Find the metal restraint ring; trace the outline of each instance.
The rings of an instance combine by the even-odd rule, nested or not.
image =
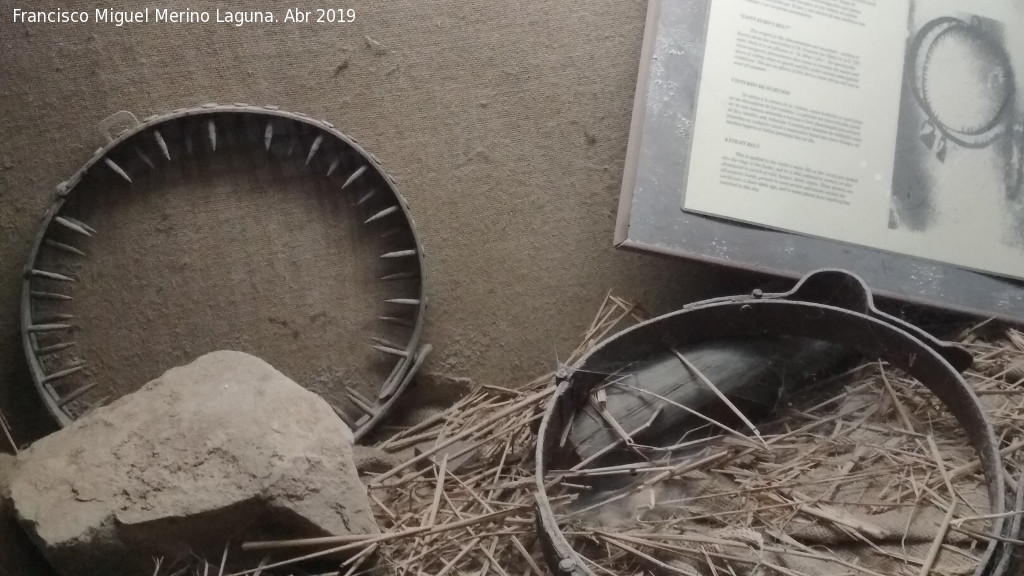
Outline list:
[[[80,186],[94,175],[111,179],[105,185],[129,197],[133,191],[145,187],[149,174],[172,169],[184,158],[216,154],[235,147],[262,161],[290,161],[305,172],[296,172],[297,177],[322,179],[340,195],[347,195],[367,235],[379,235],[386,269],[380,280],[388,287],[385,312],[376,328],[395,327],[401,337],[370,336],[368,343],[392,369],[376,393],[368,398],[353,388],[344,387],[344,403],[333,407],[360,440],[391,410],[433,348],[421,341],[426,307],[424,251],[408,206],[395,183],[372,154],[331,124],[302,114],[284,111],[275,106],[260,107],[239,103],[231,105],[206,104],[140,120],[127,111],[118,112],[100,123],[100,130],[107,141],[77,173],[60,185],[34,242],[22,278],[21,319],[22,342],[33,382],[46,407],[61,427],[69,424],[81,414],[70,408],[86,399],[99,382],[77,382],[87,364],[76,357],[62,357],[75,343],[65,336],[78,328],[65,307],[72,299],[73,269],[45,269],[40,258],[44,252],[66,257],[69,264],[85,259],[87,253],[76,245],[99,233],[63,210],[70,197],[88,194],[89,185]]]
[[[1022,510],[1024,493],[1019,489],[1013,502],[1007,502],[998,442],[977,396],[959,374],[973,363],[970,353],[955,344],[942,342],[916,327],[875,309],[870,291],[862,279],[845,271],[826,269],[807,274],[790,292],[726,297],[691,304],[680,310],[636,325],[601,343],[558,379],[557,389],[545,413],[538,432],[536,484],[536,523],[548,564],[557,575],[594,576],[561,531],[545,488],[545,474],[562,463],[557,462],[560,435],[602,377],[592,367],[627,361],[665,350],[665,346],[678,347],[711,340],[768,335],[811,338],[843,345],[901,368],[931,390],[959,422],[979,457],[989,496],[992,519],[989,545],[981,556],[975,576],[1004,576],[1018,565],[1017,547],[1008,540],[1017,540],[1021,530],[1021,516],[1001,517],[1008,509]]]

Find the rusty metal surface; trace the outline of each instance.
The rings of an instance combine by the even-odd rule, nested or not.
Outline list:
[[[21,303],[21,336],[33,383],[48,410],[62,427],[71,423],[76,415],[67,408],[88,389],[67,390],[59,387],[60,381],[84,368],[82,363],[46,371],[39,357],[69,348],[75,344],[67,339],[40,345],[40,336],[72,332],[75,317],[63,313],[58,319],[40,317],[33,302],[69,302],[73,296],[51,287],[76,281],[71,276],[43,269],[38,264],[42,250],[53,250],[79,257],[86,254],[67,242],[54,241],[51,233],[58,228],[76,237],[89,237],[98,231],[62,212],[65,202],[76,193],[76,187],[90,171],[107,170],[131,184],[138,171],[159,170],[172,163],[176,145],[182,145],[190,153],[199,147],[189,134],[183,142],[173,142],[170,134],[183,132],[182,125],[203,126],[201,137],[204,149],[216,151],[218,140],[225,141],[224,125],[258,128],[232,135],[254,149],[270,153],[275,134],[301,132],[309,141],[304,149],[287,150],[304,161],[309,170],[324,170],[323,176],[339,184],[339,193],[360,178],[373,178],[378,188],[355,202],[355,209],[363,211],[367,224],[388,219],[395,227],[389,233],[402,229],[412,237],[412,245],[380,256],[385,259],[408,262],[404,272],[380,279],[384,281],[417,279],[416,297],[393,298],[386,301],[400,312],[379,319],[383,322],[401,326],[408,330],[408,338],[398,345],[380,338],[371,338],[371,347],[396,361],[375,398],[365,398],[353,389],[347,393],[352,405],[347,412],[334,407],[353,430],[356,439],[361,438],[387,414],[432,349],[430,345],[420,343],[426,306],[424,251],[407,205],[393,178],[386,174],[376,158],[330,123],[269,106],[207,104],[196,108],[180,109],[138,121],[130,112],[118,112],[100,123],[100,132],[107,141],[79,171],[60,185],[33,244],[23,275]],[[48,283],[48,288],[39,288],[42,282]]]
[[[554,573],[576,576],[594,576],[560,530],[545,488],[545,473],[559,465],[559,439],[578,408],[604,377],[588,367],[628,361],[672,347],[717,339],[764,335],[779,335],[812,338],[847,346],[870,357],[882,359],[900,368],[929,388],[957,419],[979,457],[990,501],[991,513],[997,516],[992,522],[990,543],[982,555],[976,576],[1001,576],[1016,568],[1016,547],[1006,539],[1018,539],[1020,520],[1005,521],[1000,515],[1010,509],[1019,510],[1024,492],[1008,503],[998,442],[977,396],[959,374],[973,363],[970,353],[957,345],[941,341],[911,325],[875,309],[868,286],[857,276],[841,270],[827,269],[813,272],[802,278],[792,290],[784,293],[760,293],[702,301],[623,331],[600,344],[571,369],[559,374],[557,388],[538,430],[536,484],[536,522],[546,558]]]

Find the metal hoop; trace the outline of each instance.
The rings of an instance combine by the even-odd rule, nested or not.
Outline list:
[[[873,357],[882,358],[903,369],[929,388],[959,421],[980,459],[994,516],[1004,513],[1009,505],[1019,509],[1024,498],[1024,481],[1013,504],[1006,501],[1002,466],[997,441],[979,399],[959,374],[973,362],[970,354],[958,346],[942,342],[919,329],[875,309],[868,287],[860,278],[842,270],[823,270],[807,274],[790,292],[720,298],[692,304],[679,311],[636,325],[599,344],[571,370],[561,376],[539,427],[536,454],[536,523],[547,561],[555,575],[594,576],[561,531],[546,489],[546,472],[559,464],[555,462],[560,441],[576,410],[602,378],[590,366],[635,359],[657,351],[703,341],[770,334],[811,338],[844,345]],[[1006,521],[999,515],[992,522],[990,543],[982,556],[976,576],[999,576],[1007,573],[1016,556],[1007,539],[1016,539],[1022,525],[1019,518]]]
[[[57,194],[33,243],[23,277],[21,301],[21,337],[33,382],[48,410],[62,427],[71,423],[75,416],[68,407],[88,392],[95,384],[67,391],[60,384],[83,368],[81,363],[46,372],[40,357],[57,354],[75,344],[61,340],[41,345],[42,340],[74,329],[70,315],[61,314],[41,319],[33,304],[44,300],[58,305],[74,298],[58,287],[76,280],[68,274],[38,266],[43,250],[54,250],[76,258],[86,254],[68,242],[59,242],[51,237],[55,228],[82,240],[97,233],[89,225],[62,213],[63,206],[89,172],[106,170],[130,185],[141,170],[152,170],[172,161],[180,146],[191,149],[201,145],[216,152],[219,126],[242,123],[260,130],[240,135],[241,142],[270,153],[286,128],[296,137],[289,144],[288,152],[299,143],[306,167],[340,184],[339,192],[362,180],[373,180],[377,191],[357,202],[357,209],[365,210],[365,223],[386,222],[395,226],[388,233],[406,231],[413,242],[404,248],[381,255],[385,259],[410,263],[403,272],[381,278],[386,281],[410,280],[416,283],[415,293],[386,300],[398,310],[393,316],[382,316],[380,321],[404,327],[410,333],[407,342],[397,345],[381,338],[373,338],[372,348],[396,361],[375,398],[369,399],[350,388],[345,393],[357,418],[335,406],[358,440],[385,416],[433,348],[420,342],[427,302],[424,291],[425,256],[406,202],[397,189],[395,181],[386,174],[375,157],[329,123],[302,114],[283,111],[274,106],[258,107],[245,104],[224,105],[208,104],[198,108],[181,109],[138,122],[132,114],[121,111],[101,123],[101,132],[108,141],[77,173],[57,187]],[[185,125],[202,127],[199,144],[195,144]]]

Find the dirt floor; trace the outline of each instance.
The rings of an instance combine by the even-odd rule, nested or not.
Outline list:
[[[273,104],[330,121],[371,150],[398,181],[416,219],[427,254],[429,310],[426,337],[437,349],[426,370],[500,383],[524,382],[566,355],[609,288],[662,312],[700,297],[749,289],[754,279],[724,274],[700,265],[620,252],[611,246],[646,8],[644,0],[603,0],[482,4],[469,0],[352,1],[354,24],[142,24],[116,27],[112,24],[10,24],[13,3],[0,0],[0,228],[0,403],[23,441],[46,429],[24,368],[17,326],[20,274],[34,234],[59,182],[73,174],[101,143],[96,123],[116,110],[131,110],[139,117],[206,102]],[[333,330],[345,326],[346,314],[362,314],[338,293],[317,288],[337,281],[309,251],[333,225],[329,217],[311,217],[309,200],[277,207],[271,227],[291,231],[289,249],[269,249],[239,269],[276,288],[263,300],[228,280],[233,272],[200,261],[205,253],[226,257],[237,238],[258,233],[264,223],[256,202],[222,206],[185,197],[173,212],[175,241],[192,252],[176,271],[167,244],[127,241],[146,238],[160,207],[140,203],[115,214],[97,215],[107,236],[88,268],[96,280],[88,319],[99,365],[122,367],[99,376],[140,385],[169,367],[210,350],[259,340],[261,355],[287,372],[299,353],[310,374],[345,371],[345,352],[318,346],[324,339],[311,319],[337,297]],[[96,2],[59,2],[60,8],[95,11]],[[294,288],[315,298],[281,305]],[[232,9],[263,9],[265,4],[235,2]],[[57,1],[34,2],[33,10],[58,8]],[[308,272],[316,272],[317,287],[301,284]],[[152,283],[174,287],[158,298]]]

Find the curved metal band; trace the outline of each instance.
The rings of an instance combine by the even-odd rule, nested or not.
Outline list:
[[[672,347],[719,339],[765,335],[781,335],[812,338],[847,346],[869,356],[881,358],[906,371],[933,392],[962,425],[970,443],[979,456],[993,514],[1002,514],[1007,508],[1001,459],[993,429],[977,396],[959,374],[970,365],[970,354],[959,346],[943,343],[914,327],[874,309],[869,289],[860,278],[842,270],[823,270],[806,275],[791,292],[723,298],[695,303],[681,310],[634,326],[610,338],[590,352],[560,381],[539,428],[537,450],[536,494],[537,528],[551,569],[575,576],[595,576],[580,559],[558,527],[556,515],[544,490],[546,470],[551,469],[561,432],[601,377],[587,369],[593,363],[624,362]],[[1011,546],[1003,541],[1008,529],[1020,528],[1018,522],[1005,523],[1001,516],[992,520],[991,540],[982,557],[976,576],[997,576],[1007,569]]]
[[[68,180],[58,185],[56,198],[45,214],[41,227],[33,242],[23,277],[21,301],[21,328],[22,342],[33,382],[47,409],[61,427],[70,424],[72,419],[61,404],[61,398],[47,382],[47,376],[37,355],[32,332],[32,270],[39,257],[46,235],[65,202],[89,171],[108,169],[103,163],[113,161],[109,158],[141,133],[154,130],[184,119],[211,120],[231,116],[238,118],[245,116],[257,118],[263,122],[276,121],[290,121],[307,127],[319,135],[335,140],[340,147],[355,152],[362,164],[377,174],[395,199],[397,209],[391,213],[403,219],[414,241],[419,285],[411,334],[403,352],[380,389],[380,393],[373,406],[374,412],[353,426],[354,438],[359,439],[387,414],[432,349],[429,344],[420,345],[427,302],[425,292],[425,254],[406,201],[399,192],[395,180],[384,171],[376,157],[361,147],[357,141],[339,131],[329,122],[312,118],[304,114],[284,111],[275,106],[227,105],[207,104],[200,107],[175,110],[169,113],[149,117],[114,137],[108,133],[109,142],[95,152],[92,158]],[[315,148],[308,151],[307,165],[316,152]],[[319,147],[325,140],[320,140],[313,147]]]
[[[951,141],[965,148],[984,148],[1008,130],[1005,116],[1013,97],[1008,97],[998,112],[989,124],[971,132],[958,131],[953,129],[938,119],[924,90],[923,84],[918,79],[912,79],[909,88],[919,106],[937,129]],[[919,66],[918,58],[927,58],[928,54],[919,54],[926,41],[935,39],[945,33],[947,29],[958,27],[970,29],[970,25],[959,18],[951,17],[940,17],[931,21],[921,28],[915,36],[907,53],[905,65],[907,70],[916,70]],[[993,46],[993,50],[1002,54],[1002,59],[1007,70],[1011,70],[1009,60],[1001,46]],[[993,45],[992,41],[985,37],[980,40]]]

